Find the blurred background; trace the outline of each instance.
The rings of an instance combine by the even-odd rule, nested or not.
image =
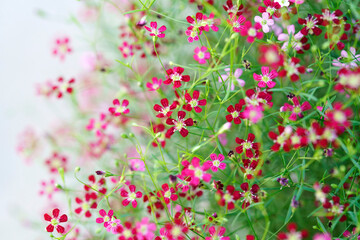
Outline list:
[[[46,170],[37,163],[26,163],[16,152],[16,145],[19,139],[19,134],[28,126],[50,126],[62,113],[62,106],[51,101],[48,102],[46,98],[36,95],[35,85],[51,79],[53,80],[62,75],[69,77],[75,76],[77,72],[79,57],[75,52],[68,56],[67,61],[63,62],[51,55],[56,36],[61,35],[73,36],[77,34],[78,30],[74,24],[69,24],[71,15],[77,15],[81,3],[75,0],[50,1],[46,0],[19,0],[17,1],[3,1],[0,8],[0,79],[2,87],[0,89],[0,132],[1,165],[0,184],[1,188],[0,199],[0,239],[48,239],[48,234],[41,235],[40,229],[46,225],[40,227],[43,213],[41,209],[45,203],[44,199],[39,197],[40,183],[48,174]],[[78,43],[72,40],[71,44],[74,49],[78,48]],[[31,230],[33,225],[39,230]]]

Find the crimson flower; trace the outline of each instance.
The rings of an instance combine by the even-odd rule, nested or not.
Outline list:
[[[306,231],[307,230],[297,231],[297,225],[294,223],[289,223],[287,227],[288,231],[289,232],[280,232],[278,235],[278,239],[283,240],[300,240],[307,237],[308,236],[308,232]]]
[[[173,69],[169,69],[166,71],[167,75],[165,80],[163,83],[167,85],[173,83],[173,88],[179,88],[182,84],[182,82],[189,82],[190,80],[190,76],[188,75],[182,75],[182,74],[184,71],[184,69],[180,67],[174,67]]]
[[[255,73],[253,73],[253,78],[257,81],[259,81],[258,86],[259,87],[264,87],[268,86],[268,88],[272,88],[277,84],[271,79],[275,79],[278,75],[279,74],[275,71],[277,70],[271,70],[273,71],[269,72],[269,67],[262,66],[261,69],[262,75],[259,75]]]
[[[304,115],[301,113],[303,112],[311,109],[311,106],[308,101],[305,101],[301,106],[297,97],[293,97],[291,100],[293,103],[293,105],[286,103],[280,109],[281,112],[287,111],[291,111],[292,112],[289,118],[289,120],[296,121],[297,117],[302,118]]]
[[[124,41],[122,45],[118,47],[119,51],[121,51],[122,54],[124,58],[126,58],[130,56],[133,56],[134,55],[133,48],[134,46],[130,44],[127,43],[129,42]]]
[[[199,106],[205,106],[207,102],[207,100],[205,99],[199,100],[199,95],[200,95],[199,91],[195,90],[193,93],[193,97],[188,93],[185,94],[185,100],[187,104],[184,105],[183,108],[188,111],[191,111],[194,107],[195,112],[199,113],[203,111],[202,110]]]
[[[285,76],[289,77],[292,82],[298,81],[299,80],[299,76],[300,74],[304,74],[306,69],[305,68],[305,67],[300,65],[300,59],[293,57],[289,60],[288,61],[283,63],[284,65],[284,69],[280,70],[279,73],[279,77],[285,77]]]
[[[281,5],[277,2],[269,0],[263,0],[265,7],[264,6],[260,6],[258,7],[258,11],[261,13],[269,13],[270,16],[274,16],[273,15],[277,18],[278,18],[282,15],[281,14],[279,10],[281,7]]]
[[[167,98],[163,98],[165,99],[161,99],[160,102],[162,106],[161,106],[157,104],[154,105],[154,110],[160,113],[156,115],[156,117],[161,118],[170,117],[172,115],[172,111],[170,110],[174,110],[177,106],[177,101],[175,101],[170,105],[169,106],[169,102]]]
[[[147,82],[146,85],[146,86],[149,90],[150,91],[155,91],[159,89],[162,83],[162,79],[159,79],[155,77],[152,78],[152,84],[151,82]]]
[[[164,201],[167,205],[168,204],[170,203],[170,199],[172,201],[176,201],[178,198],[179,197],[175,194],[177,190],[172,187],[170,189],[169,186],[167,183],[162,185],[162,190],[158,191],[157,196],[160,198],[164,197]]]
[[[345,221],[347,219],[346,215],[344,215],[345,208],[349,206],[348,202],[342,205],[340,203],[340,199],[337,195],[333,196],[331,200],[329,200],[327,199],[323,204],[323,209],[324,207],[327,211],[326,218],[330,219],[328,220],[333,220],[335,216],[341,216],[340,219],[341,222]]]
[[[119,99],[114,99],[113,101],[113,105],[115,105],[115,107],[111,107],[109,108],[109,112],[115,116],[120,116],[122,114],[128,114],[130,111],[127,107],[129,103],[130,102],[126,99],[123,100],[121,104],[120,103]]]
[[[220,206],[224,206],[226,205],[228,210],[231,210],[235,208],[235,201],[239,199],[241,196],[239,191],[235,191],[235,187],[231,185],[229,185],[226,187],[226,191],[224,193],[222,190],[218,190],[217,195],[218,193],[221,197],[218,202],[218,203]]]
[[[235,5],[232,0],[227,0],[225,5],[223,5],[224,10],[228,12],[229,15],[235,15],[239,16],[244,12],[240,11],[245,8],[244,7],[242,4],[239,6],[235,3]]]
[[[237,137],[235,141],[239,146],[235,149],[237,153],[241,154],[245,149],[246,157],[251,158],[254,156],[252,150],[259,150],[260,146],[260,144],[258,143],[254,143],[255,135],[249,132],[247,140],[241,139]]]
[[[303,29],[301,31],[302,34],[306,36],[306,35],[311,34],[311,35],[314,34],[317,36],[321,34],[322,30],[318,27],[316,26],[322,23],[322,22],[321,18],[320,20],[316,17],[309,14],[305,19],[299,18],[298,21],[299,24],[304,25]]]
[[[270,148],[274,151],[279,151],[280,147],[283,147],[284,151],[286,152],[290,151],[291,147],[291,143],[289,140],[290,137],[292,133],[292,129],[291,126],[285,126],[287,127],[279,126],[278,127],[279,134],[274,133],[276,132],[270,131],[268,134],[271,140],[272,139],[274,141],[274,145]]]
[[[136,192],[136,186],[132,185],[129,185],[129,187],[130,193],[123,189],[120,194],[121,196],[125,198],[122,202],[123,206],[127,206],[131,201],[133,208],[135,208],[137,207],[137,203],[136,198],[140,198],[142,197],[142,193],[140,191]]]
[[[145,29],[150,32],[150,36],[162,38],[166,37],[164,36],[166,35],[162,32],[166,31],[166,27],[164,25],[162,26],[158,29],[157,28],[157,22],[151,22],[150,25],[150,27],[146,26],[144,26]]]
[[[246,181],[244,184],[243,182],[240,186],[243,191],[241,192],[240,193],[240,197],[244,199],[241,200],[243,201],[242,208],[245,209],[250,206],[251,203],[256,202],[254,203],[259,202],[259,200],[258,193],[260,189],[258,185],[257,184],[253,184],[250,190],[249,185]]]
[[[76,203],[80,205],[79,207],[75,209],[75,213],[80,214],[81,212],[85,212],[85,217],[90,218],[92,215],[90,211],[90,209],[96,209],[97,207],[96,198],[97,200],[97,194],[93,192],[91,193],[86,193],[83,201],[82,199],[81,199],[77,197],[75,199]]]
[[[186,127],[191,126],[193,126],[194,123],[192,118],[184,119],[186,115],[187,114],[183,111],[179,111],[178,114],[178,118],[177,120],[170,118],[169,117],[166,121],[166,124],[171,125],[175,125],[169,129],[166,133],[165,135],[168,139],[169,138],[176,132],[174,131],[179,131],[182,137],[186,137],[188,135],[188,131],[186,128]]]
[[[244,118],[243,113],[240,112],[242,108],[245,103],[244,99],[242,99],[238,102],[240,103],[235,104],[235,108],[233,105],[230,105],[227,109],[227,111],[231,114],[226,115],[226,119],[228,122],[232,122],[234,119],[234,123],[236,124],[240,124],[242,119]]]
[[[60,223],[69,221],[68,220],[68,218],[66,214],[64,214],[59,217],[60,210],[56,208],[52,210],[52,213],[53,217],[46,213],[44,215],[44,219],[50,223],[46,228],[47,232],[53,232],[55,228],[58,233],[64,233],[65,229],[63,226],[59,225]]]
[[[105,178],[101,178],[97,181],[96,182],[96,177],[94,175],[90,175],[88,178],[88,180],[92,183],[89,185],[84,185],[85,192],[86,191],[91,191],[89,190],[94,189],[103,194],[106,194],[107,190],[105,186],[104,186],[106,182]]]

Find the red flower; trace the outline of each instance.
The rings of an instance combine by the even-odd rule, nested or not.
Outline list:
[[[249,179],[249,180],[253,178],[255,174],[255,171],[257,167],[259,162],[258,158],[259,154],[259,151],[256,151],[255,153],[255,157],[250,159],[242,159],[243,165],[243,167],[240,167],[242,172],[243,172],[244,176],[244,178]],[[259,170],[256,175],[261,175],[262,170]]]
[[[90,209],[95,209],[97,208],[97,204],[96,201],[97,197],[96,193],[92,192],[93,193],[86,193],[85,196],[84,200],[81,199],[77,197],[75,199],[76,203],[80,205],[81,206],[75,209],[75,213],[80,214],[81,212],[85,212],[85,217],[89,218],[90,217],[92,216]]]
[[[317,36],[321,34],[322,30],[318,27],[316,26],[322,23],[322,20],[320,20],[316,17],[315,17],[310,14],[304,19],[300,18],[299,17],[298,22],[299,24],[304,25],[304,27],[301,31],[302,34],[306,36],[306,35],[311,34],[311,35],[314,34]]]
[[[308,101],[305,101],[301,106],[297,97],[293,97],[291,100],[293,103],[293,105],[286,103],[280,109],[281,112],[287,111],[291,111],[292,112],[289,118],[289,120],[296,121],[297,117],[302,118],[303,118],[303,116],[302,112],[306,111],[311,109],[311,106]]]
[[[60,98],[62,97],[65,92],[69,93],[70,94],[72,93],[73,89],[71,86],[75,81],[74,77],[67,81],[66,80],[65,82],[63,77],[59,77],[58,80],[58,85],[54,85],[53,90],[53,91],[57,92],[57,97]]]
[[[290,141],[288,141],[290,137],[292,132],[292,128],[289,126],[284,127],[282,126],[278,126],[278,128],[279,134],[277,134],[272,131],[269,132],[269,137],[274,141],[274,145],[270,148],[274,151],[279,151],[280,147],[283,147],[284,151],[286,152],[290,151],[291,147]]]
[[[353,115],[353,112],[351,108],[348,108],[344,109],[343,104],[339,102],[335,102],[333,105],[333,110],[328,111],[326,112],[326,116],[328,119],[325,123],[326,126],[331,127],[336,129],[337,128],[345,127],[346,128],[350,127],[351,124],[349,120]]]
[[[287,233],[284,232],[280,232],[278,235],[278,239],[283,240],[300,240],[307,237],[308,235],[307,231],[305,230],[303,230],[300,232],[297,231],[297,227],[295,223],[289,223],[287,227],[288,231]]]
[[[183,111],[179,111],[178,114],[178,118],[177,120],[169,118],[166,120],[166,124],[170,125],[174,125],[174,127],[172,127],[167,131],[165,136],[168,138],[169,138],[176,132],[174,131],[179,131],[182,137],[186,137],[188,135],[188,131],[186,128],[186,127],[191,126],[193,126],[193,119],[191,118],[184,120],[186,113]]]
[[[239,16],[243,13],[242,12],[241,10],[245,7],[241,4],[239,7],[235,2],[235,5],[234,5],[232,0],[227,0],[225,5],[223,5],[224,10],[227,11],[230,16],[232,15],[236,15]]]
[[[178,88],[183,84],[180,82],[189,82],[190,80],[190,76],[188,75],[182,75],[182,74],[184,71],[184,69],[180,67],[174,67],[173,69],[169,69],[165,72],[167,72],[166,80],[163,83],[167,85],[173,83],[173,89]]]
[[[266,12],[269,13],[270,16],[274,16],[273,15],[277,18],[278,18],[282,15],[281,14],[279,10],[281,7],[281,5],[277,2],[272,1],[268,0],[263,0],[265,7],[263,6],[259,6],[258,9],[259,12],[262,13]]]
[[[165,137],[165,135],[163,131],[165,130],[165,126],[164,125],[160,123],[161,124],[153,125],[153,129],[154,133],[160,133],[160,135],[156,138],[156,141],[155,140],[152,142],[153,147],[157,147],[159,145],[155,142],[158,141],[157,142],[160,143],[161,147],[163,147],[164,148],[166,144]]]
[[[259,202],[259,200],[258,193],[260,189],[258,185],[257,184],[253,184],[250,190],[249,185],[246,181],[244,184],[243,182],[240,186],[243,191],[241,192],[240,193],[240,197],[244,199],[241,200],[243,201],[242,208],[245,209],[250,206],[251,203],[256,202],[254,203]]]
[[[173,187],[169,188],[169,186],[167,183],[162,185],[162,190],[158,191],[157,196],[162,200],[163,197],[165,203],[168,204],[169,204],[171,199],[171,201],[175,201],[179,198],[178,197],[175,193],[176,193],[176,191]]]
[[[255,39],[255,38],[260,39],[264,38],[263,37],[263,32],[260,31],[262,28],[261,24],[257,23],[254,24],[254,27],[250,21],[246,21],[243,27],[240,32],[241,36],[248,36],[247,39],[247,40],[249,43],[253,43]]]
[[[290,78],[290,80],[294,82],[299,80],[299,76],[300,74],[304,74],[306,69],[305,68],[304,66],[299,65],[300,59],[293,57],[289,60],[286,62],[284,62],[284,69],[280,71],[279,72],[279,77],[284,77],[286,76]]]
[[[234,186],[230,185],[228,186],[227,187],[225,193],[221,190],[218,190],[217,195],[218,193],[221,197],[221,198],[218,202],[218,203],[220,206],[224,206],[226,205],[228,210],[231,210],[235,208],[235,201],[239,199],[240,197],[240,192],[235,190]]]
[[[113,101],[113,105],[115,105],[115,107],[111,107],[109,108],[109,112],[115,116],[120,116],[122,114],[128,114],[130,111],[127,107],[129,103],[129,101],[125,99],[122,102],[120,107],[120,103],[119,99],[114,99]]]
[[[202,110],[199,106],[205,106],[207,102],[207,100],[205,99],[199,100],[199,91],[195,90],[193,93],[193,97],[188,93],[186,93],[184,97],[187,104],[183,106],[184,109],[188,111],[191,111],[194,107],[195,112],[199,113],[203,111]]]
[[[241,146],[236,147],[236,152],[239,154],[243,153],[244,148],[245,149],[246,157],[251,158],[254,156],[252,150],[259,150],[260,146],[260,144],[258,143],[254,143],[255,135],[249,132],[247,140],[244,140],[237,137],[235,141],[237,141],[235,142]]]
[[[162,32],[166,31],[166,27],[164,25],[162,26],[158,29],[157,28],[157,22],[151,22],[150,25],[150,29],[148,26],[144,26],[145,29],[150,32],[150,36],[162,38],[166,37],[164,36],[166,35]]]
[[[327,199],[323,204],[323,206],[327,211],[326,217],[330,220],[333,220],[335,216],[339,216],[342,215],[340,219],[341,222],[345,221],[347,219],[346,215],[343,215],[344,213],[345,208],[349,206],[348,202],[343,205],[340,204],[340,198],[337,196],[333,196],[331,201]]]
[[[262,65],[268,65],[272,68],[274,69],[278,69],[278,67],[283,66],[284,59],[284,55],[281,54],[277,45],[261,45],[259,48],[260,57],[259,58],[259,63]]]
[[[44,218],[45,220],[50,222],[50,223],[46,228],[47,232],[53,232],[55,227],[58,233],[64,233],[65,229],[63,226],[59,225],[60,223],[69,221],[68,220],[68,218],[66,214],[64,214],[59,217],[60,210],[56,208],[52,212],[53,217],[51,217],[48,213],[44,214]]]
[[[96,183],[96,177],[93,175],[91,175],[88,177],[89,181],[93,184],[89,185],[84,185],[85,192],[86,191],[91,191],[89,190],[94,189],[103,194],[106,194],[107,190],[104,186],[106,182],[105,178],[100,178]]]
[[[226,115],[226,119],[228,122],[232,122],[234,119],[234,123],[236,124],[240,124],[242,119],[244,118],[243,113],[240,112],[242,108],[245,103],[244,99],[242,99],[238,102],[240,103],[235,104],[235,108],[233,105],[230,105],[227,109],[227,111],[231,114]]]
[[[131,201],[133,208],[135,208],[137,207],[137,203],[136,198],[140,198],[142,197],[142,193],[140,191],[136,192],[136,186],[132,185],[129,185],[129,187],[130,193],[123,189],[120,194],[122,197],[127,198],[123,200],[122,203],[123,206],[127,206]]]
[[[169,102],[167,98],[163,98],[165,99],[161,99],[160,103],[161,103],[162,106],[161,106],[157,104],[154,105],[154,110],[160,113],[156,115],[156,117],[161,118],[170,117],[172,115],[172,111],[170,110],[174,110],[177,106],[178,102],[176,101],[174,101],[169,107]]]

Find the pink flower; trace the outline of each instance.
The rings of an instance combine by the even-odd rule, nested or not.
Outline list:
[[[150,32],[150,36],[162,38],[166,37],[164,36],[166,35],[162,32],[166,31],[166,27],[164,25],[162,26],[158,29],[157,28],[157,22],[151,22],[150,24],[150,28],[146,26],[144,26],[145,29]]]
[[[72,78],[67,81],[65,81],[63,77],[59,77],[57,81],[58,81],[56,85],[55,83],[53,86],[53,91],[56,92],[57,92],[57,97],[60,98],[67,92],[67,93],[71,94],[73,90],[72,86],[71,86],[74,82],[75,84],[75,80],[76,79]]]
[[[289,118],[289,120],[296,121],[297,117],[302,118],[303,116],[302,112],[306,111],[311,109],[311,105],[306,100],[301,106],[297,97],[293,97],[292,99],[293,105],[286,103],[280,109],[281,112],[287,111],[291,111],[292,112]]]
[[[275,71],[277,70],[272,70],[269,74],[269,67],[267,67],[263,66],[262,68],[261,66],[262,75],[259,75],[255,73],[253,75],[254,80],[259,81],[258,86],[260,87],[264,87],[268,86],[269,88],[273,88],[276,84],[272,79],[276,78],[278,75],[279,74]]]
[[[232,80],[236,80],[236,81],[240,87],[244,87],[245,86],[245,82],[244,80],[239,78],[242,74],[243,72],[243,70],[239,68],[234,70],[236,71],[233,73],[229,72],[232,70],[230,68],[226,68],[224,69],[226,73],[227,74],[222,74],[218,79],[219,82],[224,84],[226,80],[227,82],[228,80],[228,86],[230,86],[230,90],[233,91],[235,88],[234,81]]]
[[[69,39],[68,37],[65,37],[61,38],[57,38],[55,41],[55,45],[53,49],[53,55],[57,55],[62,61],[64,60],[66,55],[72,52],[72,48],[69,45],[70,40]]]
[[[42,190],[39,191],[40,195],[47,195],[48,199],[51,199],[53,194],[54,193],[60,190],[56,187],[55,181],[56,180],[52,179],[48,182],[44,181],[41,182]]]
[[[197,47],[196,49],[195,47],[194,53],[195,53],[193,57],[197,61],[201,64],[205,64],[207,59],[210,59],[211,56],[209,52],[207,52],[207,47],[203,46],[201,48]]]
[[[98,120],[94,118],[92,118],[89,120],[89,124],[86,127],[87,130],[89,131],[94,130],[97,136],[101,136],[102,135],[104,130],[107,128],[108,122],[106,118],[106,114],[102,113],[101,113]]]
[[[130,193],[125,190],[122,190],[120,194],[121,196],[125,198],[122,202],[123,207],[124,206],[126,206],[130,203],[132,203],[133,208],[135,208],[137,207],[137,203],[136,198],[140,198],[142,197],[142,193],[140,191],[136,192],[136,186],[132,185],[129,186]]]
[[[274,24],[274,19],[273,21],[270,17],[270,14],[266,12],[263,12],[262,15],[262,17],[258,16],[255,16],[254,19],[255,22],[261,24],[263,32],[268,33],[270,30],[269,26],[275,25]]]
[[[149,218],[145,217],[143,217],[141,221],[136,223],[137,234],[137,238],[139,239],[148,240],[153,240],[155,235],[154,233],[156,230],[156,224],[151,222],[149,222]]]
[[[223,235],[225,234],[226,228],[224,227],[218,227],[217,231],[215,227],[216,226],[213,226],[209,228],[209,232],[211,236],[212,237],[205,237],[205,240],[230,240],[230,237],[224,237]]]
[[[256,123],[262,119],[264,114],[263,113],[264,109],[260,106],[248,105],[250,106],[246,106],[243,112],[243,115],[244,119],[248,119],[251,122],[256,124]]]
[[[185,161],[184,160],[182,164],[186,167],[182,170],[181,175],[184,176],[190,176],[191,178],[190,184],[193,186],[198,186],[200,182],[200,180],[202,180],[206,182],[210,182],[211,178],[211,174],[205,172],[210,168],[211,165],[206,164],[206,163],[202,165],[200,163],[200,159],[196,157],[194,157],[191,162],[191,165],[189,162]]]
[[[133,50],[133,45],[129,44],[125,41],[124,41],[122,46],[118,46],[119,52],[120,50],[124,58],[126,58],[130,56],[133,56],[134,55]]]
[[[210,157],[212,161],[207,161],[206,164],[208,164],[213,172],[217,172],[218,170],[219,169],[224,170],[226,167],[226,163],[221,162],[225,159],[223,155],[221,154],[218,155],[218,156],[214,153],[210,155]]]
[[[295,34],[295,26],[293,25],[289,25],[287,28],[287,30],[288,34],[282,33],[278,36],[278,40],[284,42],[281,49],[285,51],[288,51],[289,48],[292,48],[296,50],[296,51],[301,50],[303,45],[301,42],[301,39],[305,36],[300,32],[299,32]]]
[[[53,232],[55,227],[58,233],[64,233],[65,229],[63,226],[59,225],[60,223],[69,221],[68,220],[68,218],[66,214],[64,214],[59,217],[60,210],[56,208],[52,211],[53,217],[51,217],[48,213],[44,214],[44,219],[50,223],[46,228],[47,232]]]
[[[162,84],[162,79],[159,79],[155,77],[152,78],[152,83],[148,82],[147,81],[146,86],[149,90],[150,91],[155,91],[159,89]]]
[[[145,171],[145,165],[143,161],[139,159],[131,159],[130,162],[131,168],[130,166],[131,170],[136,171]]]
[[[129,101],[125,99],[123,100],[121,106],[119,99],[114,99],[113,101],[113,105],[115,105],[115,107],[111,107],[109,108],[109,112],[115,116],[120,116],[122,114],[128,114],[130,112],[128,108],[127,107],[129,103]]]
[[[255,39],[255,38],[260,39],[262,39],[264,34],[261,32],[260,31],[260,30],[262,27],[260,23],[255,23],[253,27],[252,24],[250,21],[246,21],[243,28],[242,28],[240,32],[241,36],[248,36],[247,39],[247,40],[249,43],[253,43]]]
[[[246,20],[246,18],[245,17],[241,15],[237,18],[236,19],[236,15],[232,15],[232,16],[231,20],[227,20],[230,25],[232,26],[232,30],[235,32],[240,32],[243,28],[244,30],[244,26],[240,24],[243,24]]]

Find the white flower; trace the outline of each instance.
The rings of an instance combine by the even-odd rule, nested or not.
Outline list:
[[[275,0],[275,2],[279,3],[281,7],[288,7],[290,3],[289,4],[289,0]]]
[[[274,20],[270,19],[270,14],[266,12],[265,12],[263,13],[262,14],[262,18],[259,16],[255,16],[254,21],[255,19],[255,22],[259,23],[263,26],[262,27],[263,32],[268,33],[270,29],[269,26],[273,25],[274,24]]]

